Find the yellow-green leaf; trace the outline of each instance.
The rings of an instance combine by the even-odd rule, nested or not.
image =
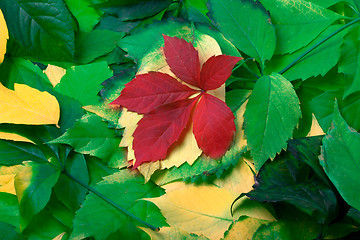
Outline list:
[[[249,240],[253,239],[254,234],[261,225],[265,223],[269,223],[269,221],[254,218],[244,217],[246,218],[241,218],[236,222],[232,225],[231,229],[228,232],[224,239],[225,240],[235,240],[240,239],[245,240]]]
[[[49,80],[53,86],[54,87],[59,83],[60,83],[61,78],[65,75],[66,71],[65,69],[57,66],[52,65],[48,65],[44,72],[47,76]]]
[[[4,56],[6,52],[6,46],[8,38],[9,38],[7,26],[2,12],[0,9],[0,63],[2,63],[4,58]]]
[[[0,123],[26,124],[31,125],[58,124],[59,119],[60,115],[60,111],[59,104],[55,97],[51,95],[47,92],[42,92],[38,90],[23,84],[14,84],[14,90],[11,90],[5,87],[0,83]]]
[[[165,227],[161,228],[158,232],[148,229],[149,228],[139,227],[143,230],[151,237],[151,240],[164,240],[173,239],[192,240],[207,240],[208,238],[201,236],[194,235],[182,230],[170,227]]]
[[[12,194],[16,195],[14,183],[14,179],[16,175],[23,167],[22,165],[16,165],[12,166],[1,166],[0,169],[0,192],[3,192]]]

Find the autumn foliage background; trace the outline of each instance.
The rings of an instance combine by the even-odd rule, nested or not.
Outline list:
[[[0,0],[0,239],[60,240],[75,239],[115,240],[124,239],[357,239],[360,228],[360,174],[360,2],[353,0],[142,0]],[[185,117],[174,135],[152,135],[159,127],[165,131],[180,119],[164,112],[187,106]],[[175,68],[181,61],[196,68],[192,73],[207,76],[188,80],[184,68],[179,71]],[[150,100],[141,97],[147,90],[152,93]],[[175,96],[166,91],[184,91]],[[140,142],[148,135],[152,141]],[[216,74],[216,85],[210,85]]]

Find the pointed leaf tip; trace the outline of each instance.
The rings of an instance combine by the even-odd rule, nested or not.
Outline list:
[[[226,103],[215,97],[209,94],[204,93],[198,104],[194,113],[193,127],[193,131],[198,144],[205,154],[210,157],[216,159],[224,155],[230,146],[234,136],[236,129],[234,121],[235,118]]]
[[[192,110],[196,104],[198,97],[191,99],[187,99],[164,105],[157,108],[153,111],[145,115],[139,122],[137,127],[133,135],[134,139],[133,144],[133,148],[135,153],[136,161],[133,168],[136,168],[144,162],[153,162],[165,159],[169,149],[179,138],[181,134],[188,124]]]
[[[164,40],[164,48],[163,48],[166,59],[167,64],[169,65],[171,70],[178,78],[187,83],[194,86],[199,87],[200,82],[200,62],[198,52],[193,46],[192,44],[182,39],[175,37],[170,37],[163,34]]]
[[[238,57],[223,55],[219,55],[217,56],[213,56],[206,61],[202,67],[200,77],[200,87],[204,90],[212,90],[220,87],[229,78],[232,73],[232,70],[236,63],[243,59],[242,57]]]
[[[182,84],[170,75],[159,72],[149,72],[149,73],[138,75],[133,80],[126,84],[120,95],[117,99],[110,103],[112,105],[119,105],[125,107],[129,110],[142,114],[148,113],[160,106],[166,104],[185,99],[189,97],[197,91]]]

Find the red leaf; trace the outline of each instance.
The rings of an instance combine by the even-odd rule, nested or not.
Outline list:
[[[133,168],[136,168],[143,163],[165,159],[167,155],[168,150],[179,138],[184,129],[187,125],[192,111],[198,99],[198,97],[191,99],[186,99],[162,106],[147,114],[140,120],[136,129],[133,135],[134,138],[133,145],[136,161]]]
[[[135,79],[126,84],[119,97],[110,104],[115,105],[120,105],[125,107],[132,111],[143,114],[149,112],[162,105],[185,99],[198,91],[193,89],[192,89],[182,84],[174,78],[167,74],[162,73],[158,72],[150,72],[150,73],[139,75],[137,75]]]
[[[242,59],[244,59],[240,57],[236,57],[224,55],[220,55],[216,56],[213,56],[206,61],[203,65],[201,70],[200,79],[200,88],[204,90],[212,90],[220,87],[229,78],[232,73],[232,70],[236,63]]]
[[[234,134],[236,130],[234,120],[235,119],[229,107],[224,102],[217,98],[209,94],[204,93],[197,106],[194,113],[193,120],[193,132],[199,147],[208,156],[215,159],[223,156],[229,147],[233,139]]]
[[[180,79],[185,82],[191,85],[199,87],[200,75],[200,64],[198,52],[191,43],[189,43],[183,39],[180,39],[176,37],[170,37],[163,34],[165,44],[164,48],[164,52],[166,59],[166,61],[170,67],[171,71]]]

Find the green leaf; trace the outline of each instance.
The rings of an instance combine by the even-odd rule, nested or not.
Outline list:
[[[115,49],[117,41],[121,39],[126,34],[112,31],[104,30],[94,30],[90,32],[82,32],[78,33],[75,44],[76,48],[75,55],[75,59],[80,63],[88,63],[99,57],[104,55],[110,52]]]
[[[300,60],[282,75],[290,81],[300,79],[304,80],[314,76],[318,76],[319,75],[323,76],[333,67],[337,64],[341,55],[341,50],[342,40],[346,32],[346,30],[339,33],[328,40],[316,48]],[[335,25],[331,26],[321,33],[318,37],[311,41],[309,45],[291,54],[281,55],[274,57],[270,63],[266,66],[265,72],[268,73],[275,72],[279,72],[288,65],[320,41],[341,27],[341,25]],[[320,64],[313,64],[315,63],[322,63]]]
[[[221,0],[217,1],[213,0],[209,0],[211,17],[212,17],[220,31],[238,48],[243,52],[251,57],[254,57],[259,63],[263,65],[265,61],[270,59],[274,53],[276,40],[275,35],[275,31],[273,26],[266,11],[259,2],[255,2],[251,0],[232,1],[230,0]]]
[[[161,214],[159,209],[152,203],[147,201],[138,201],[138,199],[156,197],[161,195],[165,192],[152,182],[144,183],[143,177],[130,174],[128,170],[123,170],[107,177],[95,186],[96,190],[102,193],[121,206],[143,220],[152,224],[158,227],[166,225],[165,219]],[[104,201],[91,192],[86,198],[81,207],[76,213],[74,221],[74,229],[70,239],[81,239],[92,236],[96,239],[101,240],[107,238],[109,234],[118,231],[117,237],[123,239],[135,239],[139,234],[139,230],[134,226],[138,224],[132,221],[123,213]]]
[[[234,90],[233,90],[226,92],[226,103],[230,109],[234,112],[236,112],[239,107],[248,99],[251,93],[251,91],[250,90],[242,89],[236,89]]]
[[[264,76],[258,79],[248,102],[245,113],[245,133],[247,137],[249,146],[254,160],[256,170],[258,171],[268,158],[274,158],[277,153],[286,148],[286,141],[292,137],[292,133],[297,124],[301,114],[299,103],[299,100],[290,82],[276,72],[268,76]]]
[[[74,55],[74,38],[75,24],[70,13],[62,0],[40,0],[35,2],[31,0],[9,0],[5,1],[0,1],[0,7],[3,11],[10,34],[25,48],[30,51],[32,56],[43,60],[56,61],[60,61],[71,60]]]
[[[128,33],[131,31],[140,24],[140,21],[123,21],[116,17],[109,15],[104,15],[96,27],[96,29],[101,30],[108,30],[112,31]]]
[[[8,57],[4,61],[0,66],[0,78],[3,85],[11,89],[15,88],[14,87],[14,83],[25,84],[33,88],[35,88],[41,91],[52,89],[52,86],[47,77],[40,69],[39,67],[28,60],[22,58],[18,58]]]
[[[119,170],[114,168],[109,168],[108,165],[107,165],[98,158],[87,155],[86,158],[87,168],[88,166],[89,171],[90,185],[93,186],[97,183],[103,180],[104,177],[115,173]]]
[[[0,222],[0,239],[13,240],[25,240],[25,238],[18,233],[12,225],[2,222]]]
[[[124,51],[128,52],[130,57],[138,61],[140,61],[146,53],[154,49],[159,48],[163,45],[163,38],[162,34],[173,36],[174,35],[178,37],[189,36],[191,32],[191,28],[185,28],[186,25],[179,21],[170,19],[166,20],[152,24],[140,31],[124,38],[119,41],[118,44]]]
[[[78,66],[68,69],[67,70],[60,83],[56,85],[55,90],[62,94],[72,97],[79,101],[83,105],[93,105],[98,103],[98,98],[97,93],[102,89],[101,83],[112,76],[112,73],[108,67],[106,61],[84,65]]]
[[[70,11],[74,16],[76,18],[79,25],[79,30],[82,32],[87,32],[92,30],[95,25],[99,22],[100,17],[102,14],[101,12],[93,8],[91,5],[96,3],[98,1],[94,0],[65,0],[65,2]]]
[[[336,97],[338,100],[340,111],[344,118],[348,123],[352,127],[356,129],[357,131],[360,130],[360,113],[358,110],[360,107],[360,97],[355,94],[343,100],[342,101],[343,93],[343,89],[338,89],[340,90],[335,90],[327,91],[322,94],[318,96],[314,97],[310,103],[311,108],[317,118],[320,125],[325,133],[330,128],[333,117],[333,104]]]
[[[289,140],[288,143],[287,151],[291,153],[298,161],[305,163],[313,169],[317,176],[321,178],[323,182],[328,184],[328,186],[332,186],[327,176],[324,171],[320,165],[318,158],[320,154],[320,146],[323,136],[317,136],[315,137],[309,137]]]
[[[88,189],[86,189],[64,175],[61,175],[57,183],[54,188],[54,191],[59,200],[63,202],[68,208],[75,212],[79,207],[85,198]],[[74,153],[70,153],[66,160],[65,167],[66,171],[78,179],[82,182],[88,184],[89,178],[87,167],[84,156],[79,154]]]
[[[271,18],[276,30],[276,53],[284,54],[285,53],[291,53],[307,45],[325,29],[342,16],[315,4],[304,0],[290,0],[286,1],[278,0],[260,0],[266,9],[270,11]]]
[[[14,142],[12,141],[0,140],[0,153],[1,157],[0,160],[0,164],[9,166],[10,165],[15,165],[20,164],[24,161],[30,161],[28,160],[39,162],[47,162],[47,159],[44,154],[37,146],[30,143]]]
[[[185,0],[182,2],[184,7],[182,8],[184,16],[184,17],[190,21],[197,22],[210,23],[210,20],[207,14],[209,11],[206,4],[208,0]]]
[[[331,6],[337,4],[335,3],[344,2],[348,0],[307,0],[305,1],[311,2],[317,5],[321,6],[325,8],[327,8]]]
[[[298,161],[295,157],[285,151],[284,153],[280,155],[275,160],[264,165],[256,177],[256,183],[251,191],[245,194],[247,196],[251,199],[262,202],[287,202],[297,207],[306,213],[313,216],[319,223],[323,223],[327,221],[331,221],[337,215],[337,199],[335,194],[332,189],[317,178],[308,165]]]
[[[344,94],[344,98],[345,98],[353,93],[360,91],[360,26],[355,26],[357,27],[352,28],[347,35],[344,40],[342,47],[342,54],[339,66],[339,72],[345,73],[346,79],[346,86]]]
[[[67,130],[65,134],[56,139],[48,142],[52,144],[57,143],[62,143],[71,145],[78,152],[84,154],[89,154],[100,158],[110,166],[115,167],[122,167],[127,166],[125,154],[124,149],[119,147],[120,141],[121,139],[114,136],[114,131],[108,128],[106,123],[102,121],[101,117],[94,114],[88,113],[75,123],[74,127]]]
[[[347,202],[350,205],[359,210],[360,208],[360,201],[357,193],[360,192],[358,174],[360,170],[360,156],[359,152],[360,140],[360,134],[350,127],[342,117],[340,114],[336,101],[333,118],[332,125],[323,140],[322,154],[320,158],[320,162],[326,173],[341,195]]]
[[[34,216],[34,217],[28,226],[23,232],[23,233],[27,238],[29,240],[46,240],[53,239],[57,236],[64,232],[68,232],[71,230],[67,228],[60,222],[60,221],[53,216],[52,216],[50,212],[45,209],[38,214]],[[63,238],[64,240],[67,238]]]
[[[17,196],[19,201],[20,222],[21,230],[25,229],[28,225],[33,216],[41,211],[49,201],[53,186],[54,186],[58,179],[61,171],[48,163],[41,164],[33,162],[25,162],[25,167],[16,175],[15,180],[15,187]]]
[[[0,218],[0,222],[4,222],[12,225],[17,228],[19,228],[20,219],[19,214],[19,206],[18,201],[16,196],[8,193],[4,193],[0,192],[0,213],[1,211]],[[1,235],[1,230],[0,233]]]
[[[153,16],[167,8],[171,2],[170,0],[160,0],[162,1],[154,0],[149,0],[147,1],[142,1],[137,3],[127,4],[122,3],[124,2],[119,2],[99,4],[97,6],[105,12],[110,15],[116,16],[119,20],[126,21],[142,19]]]

